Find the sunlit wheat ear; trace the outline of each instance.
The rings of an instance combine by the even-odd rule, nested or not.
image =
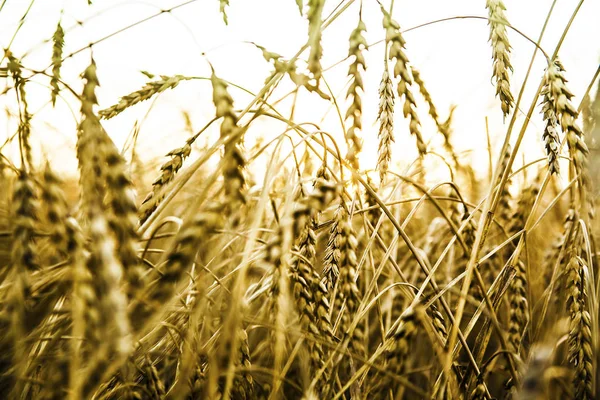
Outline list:
[[[137,299],[130,313],[135,330],[140,329],[143,323],[156,312],[161,309],[164,304],[170,300],[175,292],[176,285],[182,278],[188,268],[194,260],[201,244],[217,229],[222,225],[222,215],[223,207],[216,203],[210,203],[191,220],[185,223],[177,235],[171,248],[167,253],[165,262],[161,267],[160,276],[147,287],[141,298]]]
[[[32,155],[30,139],[31,133],[31,122],[32,116],[28,111],[27,92],[25,86],[26,81],[22,76],[22,66],[20,61],[13,55],[11,51],[7,49],[4,56],[8,59],[7,68],[13,79],[15,88],[18,94],[19,105],[22,109],[19,113],[19,120],[18,131],[19,139],[22,155],[22,162],[26,164],[26,167],[21,167],[32,169],[33,167]]]
[[[128,293],[132,298],[141,288],[143,271],[140,266],[137,254],[137,242],[138,238],[136,230],[138,225],[136,200],[133,185],[130,179],[126,163],[114,144],[102,126],[93,109],[97,102],[95,91],[99,83],[96,72],[96,63],[92,60],[90,66],[84,71],[83,76],[85,81],[81,109],[83,117],[81,124],[77,145],[77,150],[81,174],[80,179],[84,204],[88,211],[99,213],[105,208],[103,201],[105,196],[108,203],[107,216],[110,229],[118,242],[117,254],[125,273],[125,281],[129,284]]]
[[[488,11],[490,31],[489,39],[492,46],[493,70],[492,76],[496,81],[496,95],[500,98],[502,110],[505,118],[509,114],[514,104],[514,99],[510,89],[509,72],[513,70],[510,60],[510,55],[511,47],[508,40],[507,29],[508,22],[505,15],[506,8],[501,0],[486,0],[486,7]]]
[[[457,166],[458,166],[458,157],[450,140],[452,133],[451,127],[453,114],[456,106],[450,106],[449,114],[446,120],[441,120],[438,114],[437,109],[431,95],[427,89],[419,71],[415,68],[411,66],[411,70],[414,82],[418,87],[421,94],[429,107],[429,113],[436,125],[438,132],[444,137],[444,147],[451,156]]]
[[[229,0],[219,0],[219,5],[220,11],[222,15],[224,23],[227,25],[228,23],[228,17],[226,13],[226,7],[230,6],[229,5]]]
[[[222,160],[223,164],[223,175],[225,191],[228,203],[232,206],[240,202],[245,204],[245,182],[244,170],[246,162],[242,150],[242,137],[244,129],[237,125],[238,119],[233,107],[233,100],[228,92],[226,83],[221,79],[216,76],[213,71],[211,77],[211,81],[213,88],[213,101],[216,108],[216,116],[223,119],[221,124],[220,131],[221,139],[226,139]]]
[[[547,74],[545,75],[543,88],[541,92],[542,100],[542,113],[545,124],[542,138],[547,156],[549,170],[551,174],[558,174],[560,171],[559,158],[560,140],[558,132],[558,121],[555,108],[555,103],[552,97],[549,79]]]
[[[294,255],[290,262],[290,282],[296,305],[296,309],[300,318],[300,326],[312,336],[307,345],[309,352],[309,356],[313,370],[317,371],[323,366],[326,359],[326,350],[323,345],[313,339],[323,337],[331,337],[331,324],[329,320],[329,305],[326,288],[320,283],[318,275],[314,269],[316,236],[313,216],[315,211],[309,206],[305,198],[296,203],[293,213],[293,228],[295,240]],[[327,382],[328,378],[327,372],[323,378],[323,383]]]
[[[287,61],[280,55],[276,53],[268,51],[268,50],[261,46],[255,45],[262,51],[264,59],[268,62],[273,62],[275,70],[266,79],[265,83],[269,82],[274,77],[278,74],[287,75],[293,83],[299,87],[304,86],[309,92],[313,92],[317,94],[322,98],[326,100],[331,100],[330,96],[324,92],[319,87],[319,82],[312,82],[310,76],[305,73],[299,73],[297,70],[297,66],[294,60]]]
[[[389,50],[388,59],[394,63],[394,77],[398,79],[397,91],[399,98],[404,98],[403,111],[403,116],[409,119],[409,131],[415,137],[419,154],[424,155],[427,151],[426,145],[423,139],[421,132],[420,121],[416,112],[416,102],[411,90],[412,80],[410,72],[409,61],[404,51],[405,47],[405,41],[402,36],[399,24],[393,20],[388,12],[381,8],[384,15],[383,22],[383,26],[386,31],[386,44],[389,43]]]
[[[307,15],[309,31],[308,32],[308,45],[310,46],[310,50],[308,60],[308,68],[317,83],[317,87],[322,74],[321,59],[323,50],[321,43],[322,13],[325,2],[325,0],[308,0],[308,8]]]
[[[573,383],[575,398],[588,400],[595,398],[593,389],[594,371],[593,365],[594,361],[592,337],[591,315],[588,310],[589,304],[586,281],[589,275],[587,267],[581,257],[575,256],[570,259],[566,272],[567,309],[571,319],[568,338],[569,347],[568,352],[568,359],[575,372]]]
[[[317,173],[312,192],[306,197],[299,200],[293,214],[294,226],[298,256],[292,259],[291,270],[297,269],[299,277],[309,283],[309,289],[312,299],[313,313],[311,318],[319,333],[319,336],[329,340],[332,334],[331,323],[329,319],[330,309],[328,298],[329,294],[327,288],[320,280],[319,274],[315,271],[316,255],[316,231],[319,213],[325,210],[336,195],[336,187],[331,181],[330,177],[325,165],[321,165]],[[317,354],[313,355],[315,365],[319,368],[323,366],[325,351],[320,343],[315,343],[313,351]],[[328,380],[327,372],[323,378],[324,382]]]
[[[59,261],[61,257],[68,255],[68,239],[66,222],[68,215],[67,204],[64,193],[61,187],[61,181],[50,168],[50,164],[47,164],[43,175],[41,187],[41,192],[44,208],[45,218],[49,225],[48,229],[50,242],[52,244],[54,253],[50,261],[54,263]]]
[[[351,104],[346,113],[345,120],[351,120],[352,125],[347,129],[346,136],[349,148],[346,156],[352,167],[358,170],[359,167],[358,156],[362,148],[362,139],[357,135],[362,129],[362,103],[361,96],[364,91],[364,86],[361,71],[366,71],[366,64],[362,49],[367,49],[367,43],[362,32],[366,30],[364,22],[360,19],[358,25],[352,32],[350,38],[349,57],[355,56],[349,68],[348,73],[350,80],[350,85],[346,97],[350,100]]]
[[[52,105],[54,106],[56,102],[57,97],[60,90],[58,84],[61,77],[62,57],[64,42],[64,31],[59,20],[59,22],[53,35],[52,64],[52,75],[51,79],[50,84],[52,88],[51,97]]]
[[[143,224],[157,208],[164,196],[163,191],[173,179],[182,166],[184,161],[191,154],[191,149],[190,140],[188,140],[184,146],[171,151],[165,156],[170,156],[171,158],[161,166],[161,174],[153,183],[152,191],[148,193],[139,210],[140,223]]]
[[[567,81],[564,75],[565,70],[559,60],[554,60],[547,68],[545,78],[558,120],[566,138],[569,149],[570,158],[576,174],[580,175],[580,186],[579,190],[581,198],[582,206],[587,208],[586,212],[593,216],[593,204],[588,193],[590,189],[590,181],[588,169],[588,157],[589,151],[585,142],[582,130],[577,123],[577,119],[579,115],[578,111],[572,104],[571,100],[574,95],[566,86]]]
[[[327,195],[320,191],[323,187],[319,185],[308,198],[302,199],[297,202],[296,208],[293,212],[296,256],[292,258],[290,269],[295,298],[302,303],[306,300],[312,308],[304,311],[310,311],[311,331],[315,328],[320,336],[328,337],[332,334],[331,323],[329,319],[330,307],[328,300],[328,291],[325,285],[321,283],[319,275],[315,270],[316,242],[317,210],[326,208]],[[318,349],[321,357],[324,350]],[[301,285],[304,290],[297,292]],[[319,363],[323,363],[323,359],[319,359]]]
[[[171,76],[161,76],[159,80],[149,82],[141,89],[122,97],[117,104],[105,109],[99,111],[98,114],[99,118],[108,119],[113,118],[128,108],[138,103],[152,98],[153,96],[166,90],[175,88],[181,81],[191,79],[187,77],[179,75]]]
[[[429,114],[436,124],[439,124],[439,117],[436,106],[433,102],[431,95],[427,89],[419,71],[413,67],[411,69],[412,75],[414,82],[418,87],[421,94],[429,107]]]
[[[387,64],[386,64],[379,89],[379,109],[378,113],[379,127],[379,145],[377,166],[380,176],[380,182],[383,187],[391,158],[391,147],[394,140],[394,100],[394,93],[391,79],[387,70]]]
[[[94,59],[81,75],[85,82],[81,99],[81,109],[82,119],[78,127],[78,134],[76,146],[76,151],[80,176],[81,209],[84,217],[89,219],[89,214],[92,209],[100,207],[105,194],[105,190],[103,180],[103,168],[100,151],[98,144],[98,138],[101,134],[99,125],[93,109],[97,102],[95,91],[99,84],[96,72],[96,65]]]

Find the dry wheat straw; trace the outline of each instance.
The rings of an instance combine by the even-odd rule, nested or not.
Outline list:
[[[513,70],[510,60],[510,55],[511,47],[508,40],[507,29],[508,22],[505,15],[506,8],[504,4],[501,0],[486,0],[486,7],[488,11],[490,31],[489,38],[492,45],[493,71],[492,77],[496,80],[496,95],[500,98],[502,110],[505,118],[509,114],[514,103],[514,99],[510,90],[509,71]]]

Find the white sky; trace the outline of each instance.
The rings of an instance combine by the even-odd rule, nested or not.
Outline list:
[[[225,26],[220,14],[218,0],[200,0],[160,16],[96,45],[93,50],[101,86],[98,92],[101,109],[118,102],[119,97],[141,88],[148,80],[139,70],[168,75],[210,76],[204,51],[219,76],[257,92],[271,70],[256,48],[246,42],[253,41],[286,57],[292,57],[307,40],[307,22],[299,13],[294,0],[231,0],[228,10],[229,26]],[[443,118],[451,104],[456,104],[454,142],[460,151],[474,150],[473,159],[477,166],[487,166],[485,118],[489,119],[490,130],[496,145],[505,132],[499,105],[491,79],[491,52],[486,21],[461,19],[432,25],[406,33],[407,53],[413,65],[418,68]],[[37,0],[10,49],[18,57],[27,53],[22,64],[33,69],[45,68],[50,64],[51,44],[42,42],[51,37],[62,12],[62,24],[66,31],[64,54],[68,54],[123,27],[184,1],[158,0],[131,1],[115,0],[96,0],[90,8],[86,0]],[[182,111],[190,112],[195,130],[213,118],[211,87],[206,81],[188,81],[160,96],[147,116],[151,101],[138,105],[106,123],[105,127],[118,145],[122,145],[137,121],[141,122],[139,150],[144,160],[156,158],[181,145],[187,136]],[[57,169],[74,170],[75,127],[79,106],[67,91],[53,110],[49,102],[48,79],[37,78],[28,86],[30,111],[37,111],[33,124],[35,143],[42,143],[44,152]],[[600,11],[600,0],[587,0],[582,7],[560,53],[577,105],[600,61],[600,25],[596,22]],[[410,1],[396,0],[393,16],[404,29],[441,18],[466,15],[486,16],[485,0],[430,0]],[[383,45],[375,45],[367,53],[363,120],[365,145],[362,165],[368,169],[374,167],[377,150],[377,90],[382,73]],[[347,56],[349,34],[357,23],[359,0],[323,33],[323,66],[330,66]],[[507,16],[511,24],[536,41],[552,0],[506,0]],[[339,136],[341,131],[338,116],[328,103],[303,91],[299,98],[295,121],[322,122],[322,128]],[[534,47],[513,31],[509,31],[514,70],[511,87],[516,98]],[[578,1],[558,0],[542,46],[550,55]],[[0,46],[6,48],[30,0],[9,0],[0,14]],[[394,158],[406,166],[417,154],[399,107],[396,122],[396,144]],[[384,38],[379,7],[374,0],[364,0],[363,18],[367,26],[366,40],[372,43]],[[89,62],[90,54],[87,50],[65,61],[62,75],[78,92],[81,88],[80,74]],[[323,74],[345,111],[347,62]],[[541,135],[542,125],[537,114],[523,147],[530,158],[542,155]],[[258,121],[246,139],[249,148],[259,134],[281,134],[284,126],[267,121]],[[528,108],[543,72],[544,60],[538,55],[522,108]],[[439,147],[440,141],[427,115],[427,107],[422,102],[419,111],[425,139]],[[16,120],[0,114],[0,126],[6,126],[5,137],[11,136],[16,130]],[[14,91],[0,97],[0,108],[15,110]],[[230,87],[238,108],[244,108],[251,97]],[[338,4],[338,0],[327,0],[325,16]],[[283,96],[291,87],[288,83],[278,93]],[[286,115],[288,102],[281,105]],[[16,155],[14,145],[8,151]]]

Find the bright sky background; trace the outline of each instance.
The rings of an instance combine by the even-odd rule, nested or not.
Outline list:
[[[307,41],[307,21],[299,13],[294,0],[231,0],[228,8],[229,26],[224,25],[217,0],[199,0],[119,34],[95,46],[93,52],[101,85],[98,94],[101,110],[119,101],[119,97],[141,88],[148,80],[139,70],[166,75],[209,76],[208,58],[219,76],[257,92],[272,69],[249,40],[289,58]],[[492,61],[486,22],[482,20],[462,19],[430,25],[406,33],[407,53],[413,65],[418,68],[443,118],[452,104],[456,104],[453,141],[460,151],[470,151],[476,166],[487,167],[485,117],[488,121],[495,149],[506,130],[491,78]],[[120,0],[97,0],[89,7],[86,0],[36,0],[11,48],[17,57],[27,54],[22,63],[28,68],[42,69],[50,65],[51,43],[43,41],[51,38],[59,18],[66,32],[64,54],[68,54],[124,27],[184,1],[161,0],[126,1]],[[148,101],[128,110],[104,125],[119,147],[123,144],[137,121],[140,128],[138,151],[143,161],[154,159],[181,145],[188,136],[182,111],[189,112],[196,131],[214,116],[210,83],[204,81],[188,81],[161,95],[155,103]],[[33,124],[34,146],[43,143],[43,151],[57,169],[75,170],[75,128],[80,106],[66,90],[54,110],[49,103],[48,79],[37,78],[28,85],[30,110],[36,112]],[[577,105],[600,61],[600,25],[597,21],[600,10],[600,0],[586,0],[575,20],[560,53]],[[395,0],[393,16],[404,29],[446,17],[475,15],[486,16],[485,0]],[[374,168],[377,155],[377,93],[383,65],[383,45],[371,46],[367,54],[363,119],[365,146],[362,167]],[[323,33],[323,67],[332,66],[347,56],[349,32],[356,26],[360,1],[356,2]],[[552,0],[506,0],[507,17],[514,26],[536,41]],[[330,104],[302,90],[294,119],[298,122],[322,122],[321,127],[339,137],[341,130],[338,116]],[[533,50],[532,45],[513,31],[509,31],[514,70],[510,86],[516,98]],[[574,0],[558,0],[542,45],[550,55],[578,2]],[[0,46],[6,48],[30,0],[8,0],[0,15]],[[394,160],[402,160],[401,170],[416,157],[414,141],[398,106]],[[374,0],[363,0],[363,14],[369,44],[384,38],[379,7]],[[62,75],[77,91],[81,90],[80,74],[89,63],[91,53],[87,50],[65,61]],[[347,61],[325,72],[324,76],[345,112]],[[537,112],[524,146],[530,159],[542,155],[542,124]],[[247,148],[261,135],[282,133],[284,126],[268,121],[258,121],[246,136]],[[528,109],[546,62],[538,55],[522,107]],[[425,138],[438,147],[441,141],[428,117],[426,104],[420,103],[419,113]],[[0,126],[7,126],[3,136],[8,137],[16,132],[17,120],[0,113]],[[238,108],[244,108],[252,97],[230,87]],[[16,110],[13,91],[0,97],[0,108]],[[326,17],[338,4],[339,0],[327,0],[324,13]],[[288,82],[277,93],[281,96],[293,88]],[[290,102],[283,102],[280,109],[287,115]],[[9,146],[8,153],[15,155],[16,146]],[[390,0],[382,0],[388,8]]]

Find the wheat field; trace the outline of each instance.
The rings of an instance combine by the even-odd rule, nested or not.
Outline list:
[[[561,47],[583,2],[575,4],[555,46],[541,46],[544,29],[532,38],[510,23],[510,9],[500,0],[479,0],[482,16],[463,17],[487,25],[488,53],[474,56],[489,60],[486,73],[494,90],[495,113],[503,117],[502,136],[487,148],[490,169],[484,178],[477,163],[455,147],[454,108],[440,108],[424,74],[411,61],[411,42],[399,22],[406,2],[359,0],[295,0],[299,17],[307,22],[303,45],[287,58],[257,43],[245,43],[265,61],[264,84],[257,92],[223,78],[217,65],[205,76],[145,74],[146,84],[100,108],[97,94],[104,77],[94,48],[108,36],[72,53],[63,51],[72,31],[59,19],[52,37],[40,38],[52,48],[47,69],[29,67],[26,56],[6,47],[0,65],[2,96],[12,101],[15,126],[0,149],[0,398],[13,399],[554,399],[597,399],[599,391],[600,331],[596,201],[599,181],[600,99],[599,67],[584,93],[572,93],[569,69],[560,61]],[[148,164],[136,156],[136,140],[119,147],[107,127],[134,108],[146,107],[162,95],[198,81],[204,86],[211,108],[200,129],[189,127],[188,136],[168,149],[145,138],[143,145],[165,155]],[[77,169],[70,173],[44,155],[36,109],[27,101],[40,92],[40,81],[49,110],[67,96],[76,102],[74,140]],[[329,70],[323,63],[325,29],[342,16],[355,22],[336,45],[349,49],[341,69]],[[310,121],[295,116],[298,95],[326,104],[340,122],[336,131],[321,128],[319,115]],[[532,57],[544,60],[544,68],[523,69],[524,83],[513,80],[512,52],[511,39],[526,41]],[[363,106],[367,89],[378,95],[376,121],[366,121]],[[202,5],[220,10],[223,25],[237,2],[206,0]],[[65,65],[75,56],[86,58],[86,67],[74,76],[63,76]],[[383,69],[379,81],[365,79],[373,51]],[[335,72],[347,82],[341,95],[333,92],[326,79]],[[379,26],[367,26],[362,13],[378,14]],[[412,151],[410,160],[394,146],[399,141]],[[367,42],[366,31],[380,32],[377,43]],[[522,144],[537,134],[538,149]],[[255,132],[274,126],[278,129],[258,137]],[[523,93],[526,83],[535,88],[533,97]],[[540,114],[542,123],[530,127],[530,121]],[[543,15],[550,20],[555,2]],[[365,142],[376,142],[373,155]],[[536,156],[521,164],[524,154]],[[292,89],[282,95],[280,84]],[[372,158],[375,168],[363,167]]]

